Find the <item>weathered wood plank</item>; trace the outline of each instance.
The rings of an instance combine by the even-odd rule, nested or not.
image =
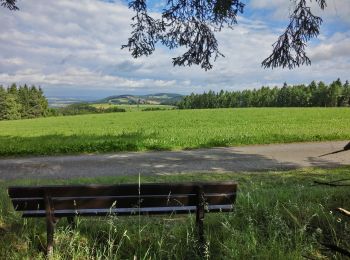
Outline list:
[[[191,194],[186,195],[152,195],[130,196],[111,196],[89,197],[51,197],[52,203],[54,210],[71,209],[108,209],[113,207],[116,208],[143,207],[155,207],[184,206],[196,206],[196,196]],[[44,199],[40,198],[27,199],[23,198],[16,198],[11,200],[16,211],[33,210],[44,210],[45,206]],[[226,194],[214,194],[204,195],[204,200],[207,205],[227,204],[231,204],[235,201],[236,193]]]
[[[114,196],[137,195],[141,194],[146,195],[182,194],[195,194],[195,187],[199,185],[203,186],[204,193],[231,193],[237,189],[237,185],[235,182],[203,183],[199,182],[197,183],[163,183],[141,184],[142,185],[135,184],[101,185],[66,185],[44,186],[37,186],[25,187],[13,186],[8,188],[8,193],[11,198],[21,198],[40,197],[44,197],[44,191],[48,192],[53,197],[65,197],[88,196]]]

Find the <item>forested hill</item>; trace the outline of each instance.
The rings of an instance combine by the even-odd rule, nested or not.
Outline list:
[[[6,89],[0,85],[0,120],[8,120],[19,119],[34,118],[44,116],[46,116],[48,109],[48,104],[47,100],[43,94],[42,88],[34,86],[29,87],[26,85],[17,87],[16,83],[12,85]]]
[[[121,104],[154,104],[172,105],[182,100],[183,96],[179,94],[169,93],[155,93],[157,94],[141,95],[126,95],[110,96],[101,100],[97,101],[100,103]]]
[[[202,94],[192,94],[186,97],[176,105],[181,109],[214,108],[245,107],[327,107],[350,106],[350,88],[349,81],[347,81],[343,84],[339,78],[337,80],[328,85],[322,82],[318,82],[313,81],[308,85],[294,85],[290,86],[285,83],[282,88],[276,87],[263,87],[259,89],[236,91],[231,92],[222,90],[217,93],[213,91],[206,92]]]

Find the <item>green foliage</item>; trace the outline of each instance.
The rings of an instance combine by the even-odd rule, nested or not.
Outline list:
[[[315,81],[311,82],[308,86],[302,85],[289,86],[285,83],[282,88],[273,87],[275,88],[263,87],[259,89],[238,91],[230,92],[221,90],[221,91],[217,93],[210,91],[208,93],[198,94],[191,94],[178,103],[178,107],[181,109],[206,108],[217,108],[240,107],[327,107],[350,106],[350,90],[348,81],[343,85],[339,78],[328,86],[321,82],[320,81],[317,85]]]
[[[14,94],[11,92],[7,93],[2,93],[0,99],[0,120],[11,120],[20,119],[21,117],[20,110],[21,112],[21,104],[18,102],[16,94]]]
[[[143,108],[142,111],[158,111],[167,110],[165,108],[157,107],[149,107],[147,108]]]
[[[15,121],[0,121],[0,156],[11,155],[32,155],[65,154],[101,152],[184,149],[205,147],[296,142],[309,141],[338,140],[350,139],[350,110],[346,108],[241,108],[235,109],[174,110],[124,113],[98,114],[44,118]]]
[[[85,114],[89,114],[98,113],[99,111],[97,108],[93,107],[86,103],[79,103],[75,104],[72,104],[62,108],[58,109],[58,113],[62,115],[74,115]]]
[[[54,109],[56,108],[51,108],[49,111],[49,115],[54,116],[62,116],[79,115],[90,114],[105,113],[122,112],[126,112],[126,110],[125,109],[114,106],[110,106],[105,108],[103,107],[98,107],[88,103],[75,103],[77,104],[72,104],[65,107]]]
[[[344,248],[350,248],[350,220],[334,211],[336,207],[350,208],[349,200],[350,191],[348,187],[331,187],[314,185],[313,180],[331,181],[350,178],[350,167],[329,170],[306,169],[283,172],[251,173],[212,173],[147,176],[141,176],[141,182],[172,182],[236,180],[239,186],[235,210],[231,213],[212,213],[205,216],[205,232],[208,245],[208,259],[342,259],[341,255],[325,250],[319,243],[332,243]],[[68,229],[66,220],[62,219],[58,222],[55,237],[55,247],[52,259],[201,259],[196,253],[196,231],[194,214],[180,217],[170,216],[149,217],[145,216],[123,217],[113,216],[97,218],[78,218],[77,230],[72,231]],[[138,176],[130,177],[119,177],[91,178],[68,180],[20,180],[0,182],[0,259],[45,259],[44,248],[46,241],[45,219],[23,219],[14,211],[6,191],[7,186],[12,185],[85,184],[138,183]]]
[[[114,107],[110,107],[106,109],[104,109],[104,113],[120,112],[125,112],[127,111],[123,108],[120,108],[116,106],[112,106]]]
[[[36,88],[34,85],[30,87],[26,85],[17,87],[17,84],[13,84],[5,90],[3,87],[0,87],[0,120],[11,120],[18,119],[35,118],[45,116],[47,113],[48,107],[48,103],[40,87]]]

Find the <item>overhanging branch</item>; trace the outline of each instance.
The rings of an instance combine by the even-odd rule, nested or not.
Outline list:
[[[18,7],[16,5],[17,0],[0,0],[0,2],[1,6],[2,6],[11,10],[18,10]]]

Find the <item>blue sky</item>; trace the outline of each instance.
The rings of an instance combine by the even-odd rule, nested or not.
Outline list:
[[[311,42],[307,50],[313,65],[290,70],[261,68],[261,61],[269,55],[272,49],[271,45],[277,40],[278,35],[287,23],[292,1],[286,0],[246,0],[246,11],[239,19],[239,23],[233,30],[225,29],[217,35],[220,49],[226,58],[219,58],[211,71],[207,72],[197,67],[172,67],[171,58],[180,54],[181,50],[169,50],[159,47],[152,56],[133,59],[127,50],[121,50],[120,46],[126,42],[131,31],[130,25],[133,14],[127,7],[126,1],[75,0],[19,0],[20,11],[14,13],[0,7],[0,84],[7,86],[14,82],[22,84],[33,84],[42,86],[47,96],[72,96],[103,97],[108,95],[129,93],[142,94],[158,92],[188,93],[222,89],[233,90],[259,87],[263,85],[280,85],[286,82],[293,84],[308,83],[313,79],[329,82],[339,77],[344,81],[350,78],[350,0],[328,0],[328,8],[323,12],[316,7],[314,1],[309,2],[317,14],[322,15],[324,22],[319,39]],[[157,13],[158,1],[152,0],[153,11]]]

